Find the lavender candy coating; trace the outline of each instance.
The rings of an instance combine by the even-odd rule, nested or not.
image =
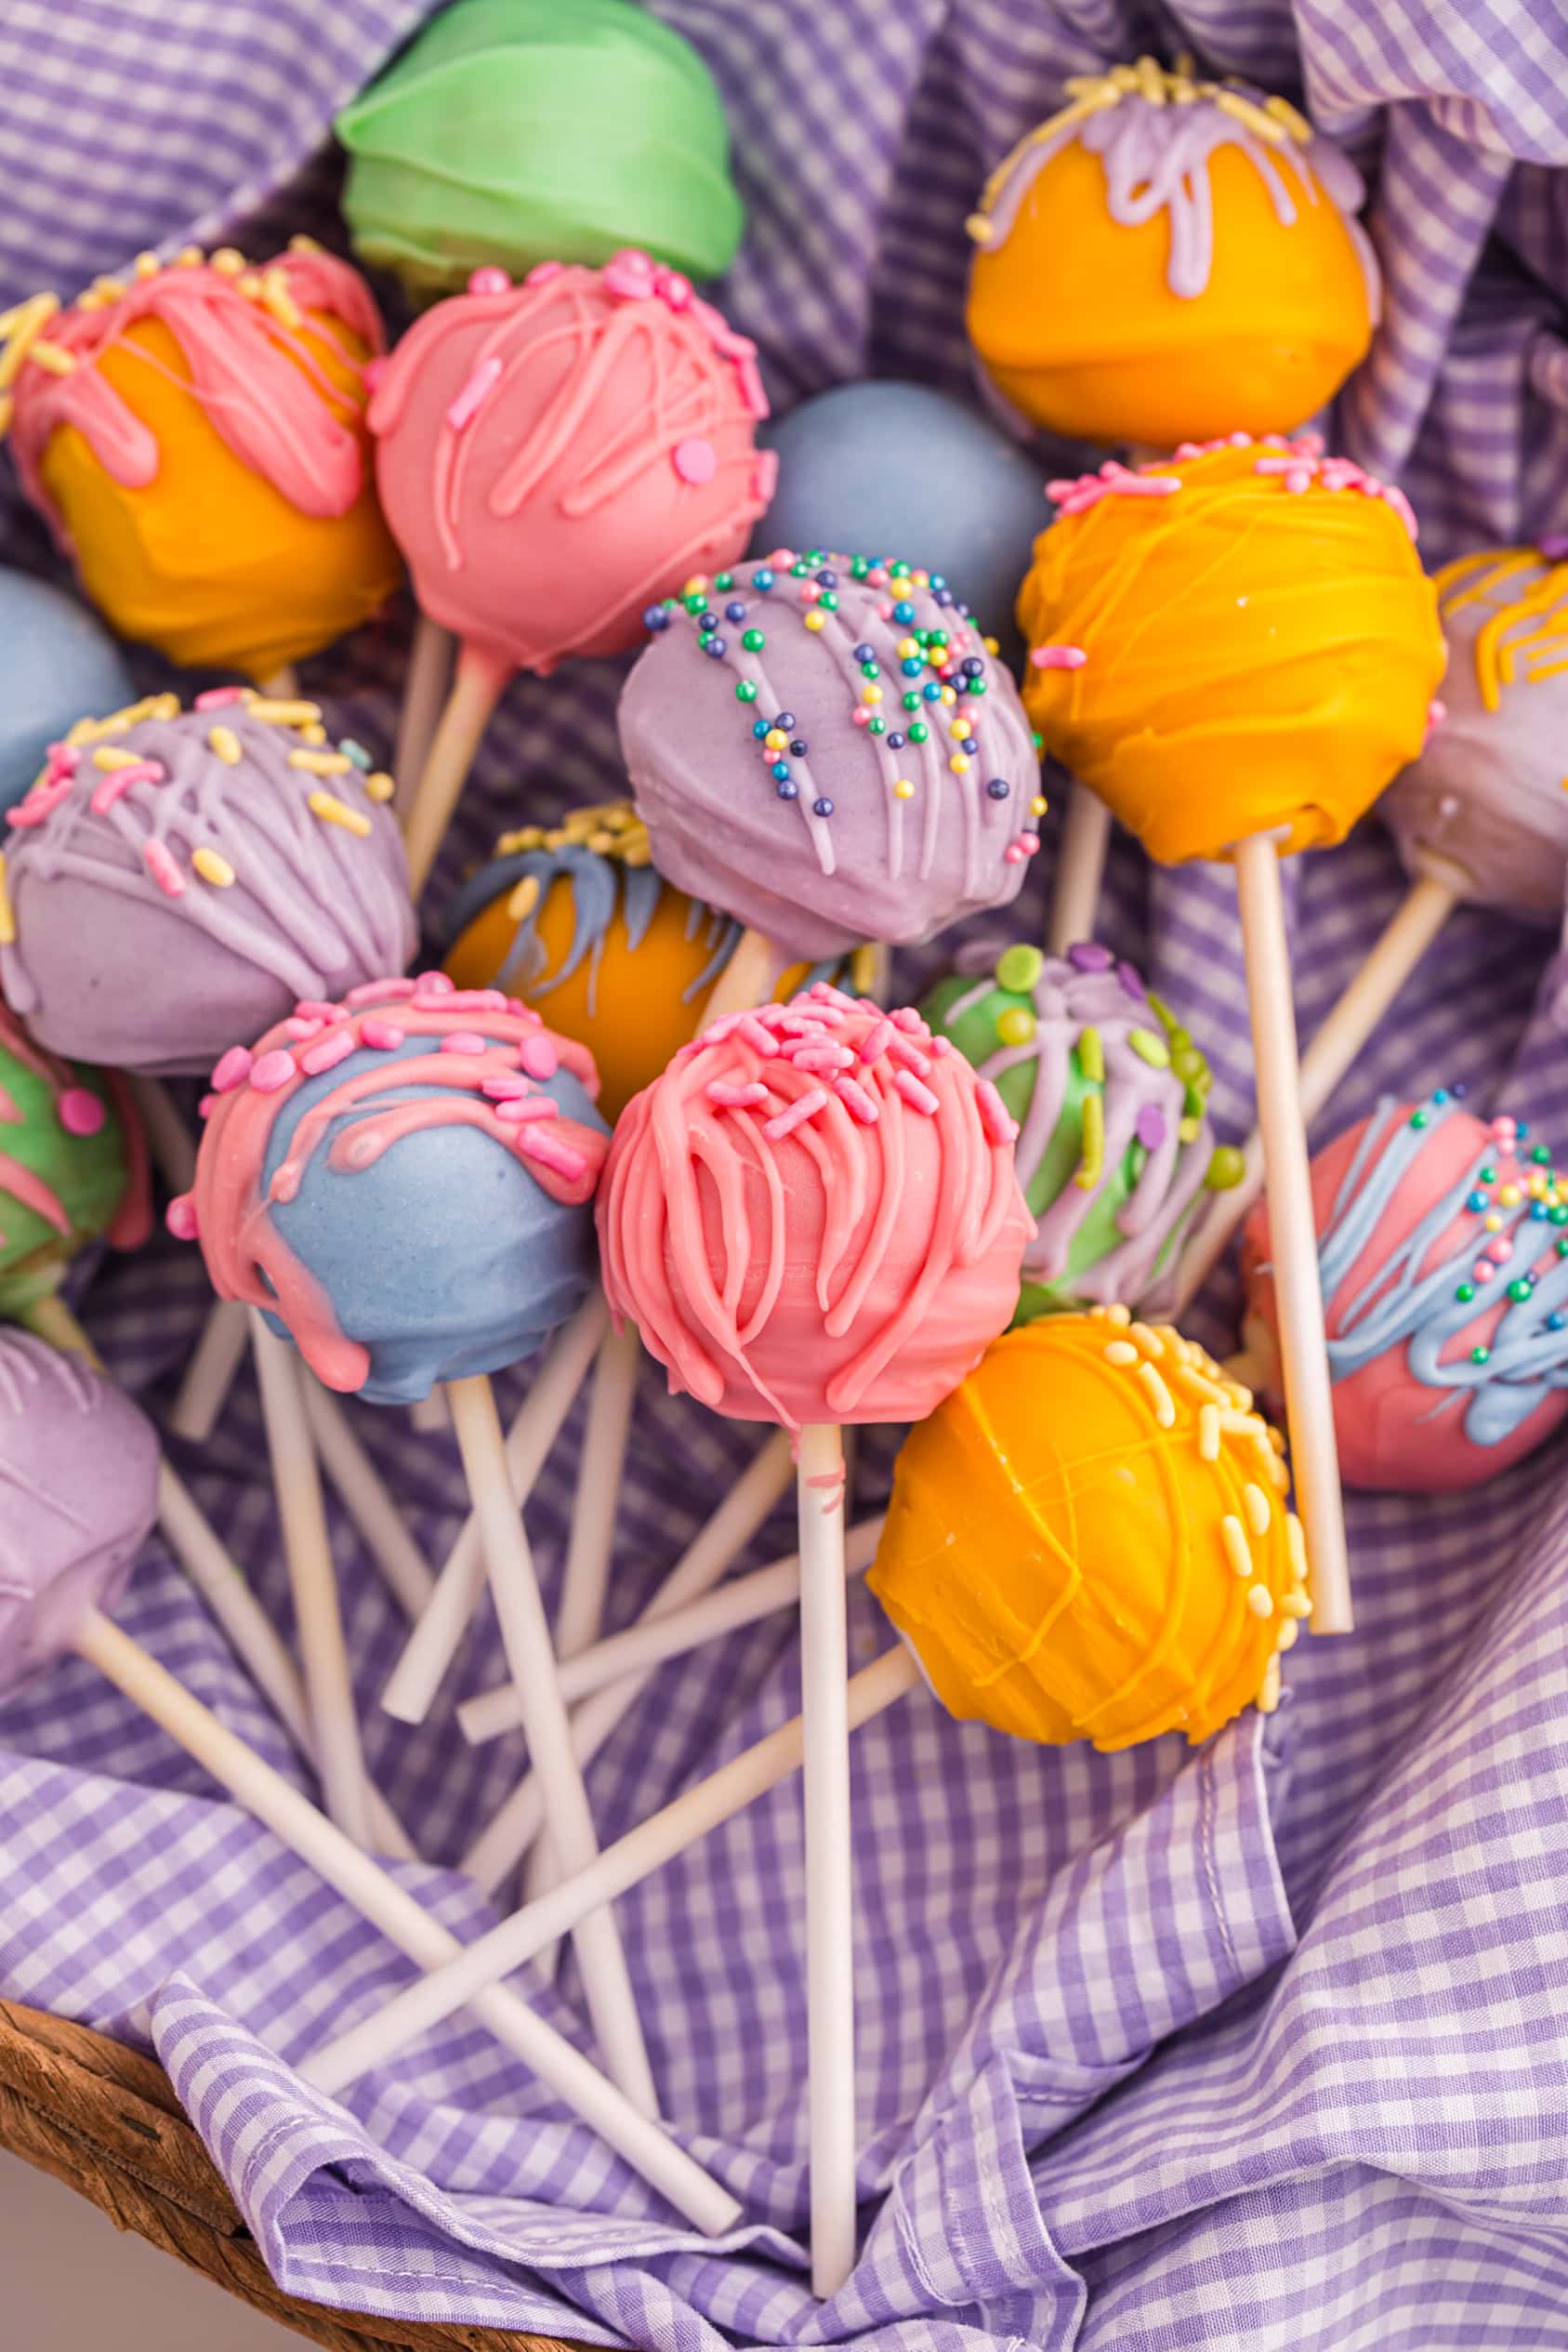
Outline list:
[[[173,695],[72,732],[71,749],[10,814],[6,871],[15,940],[0,948],[0,992],[41,1042],[60,1055],[153,1074],[204,1074],[235,1037],[259,1036],[303,998],[331,998],[407,963],[417,939],[402,843],[393,817],[358,761],[324,741],[312,705],[275,705],[252,695],[181,713]],[[114,799],[117,773],[134,779]]]
[[[66,1650],[88,1608],[112,1609],[156,1514],[159,1447],[155,1431],[131,1400],[78,1358],[57,1352],[29,1334],[0,1331],[0,1695],[10,1691],[48,1667]]]
[[[633,668],[620,700],[622,750],[659,870],[673,886],[734,917],[793,956],[811,960],[842,953],[863,939],[909,945],[975,912],[1010,903],[1036,848],[1038,759],[1017,691],[942,577],[860,557],[776,552],[650,611],[651,643]]]
[[[1445,711],[1418,760],[1395,778],[1377,804],[1378,814],[1394,834],[1403,862],[1414,875],[1439,859],[1459,869],[1463,896],[1535,923],[1553,926],[1561,920],[1568,862],[1568,668],[1560,667],[1568,616],[1568,563],[1547,562],[1529,548],[1496,550],[1458,560],[1436,575],[1450,663],[1442,691]]]

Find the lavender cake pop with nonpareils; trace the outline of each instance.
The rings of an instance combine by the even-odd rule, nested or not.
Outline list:
[[[1206,1192],[1235,1183],[1243,1171],[1241,1155],[1216,1143],[1206,1113],[1210,1072],[1191,1037],[1132,967],[1098,944],[1074,945],[1063,958],[1048,958],[1033,945],[976,942],[958,953],[955,971],[933,990],[920,1009],[936,1034],[946,1036],[995,1090],[1019,1126],[1015,1165],[1037,1230],[1024,1252],[1018,1322],[1078,1306],[1120,1302],[1158,1313],[1169,1302],[1180,1237]]]
[[[0,865],[0,989],[40,1042],[62,1055],[156,1075],[204,1073],[235,1036],[256,1036],[302,998],[337,995],[408,962],[416,936],[402,843],[389,806],[392,785],[356,744],[331,745],[315,704],[269,700],[247,689],[223,688],[200,695],[188,712],[165,694],[72,728],[27,797],[6,815],[9,835]]]
[[[730,914],[791,955],[813,959],[844,952],[862,940],[916,945],[963,917],[1011,902],[1038,847],[1038,754],[1014,685],[945,582],[929,573],[868,558],[781,550],[699,583],[647,613],[652,640],[623,689],[619,719],[623,753],[659,869],[675,887]]]
[[[0,1696],[20,1685],[69,1647],[82,1616],[92,1606],[112,1609],[156,1515],[160,1445],[152,1426],[130,1400],[76,1356],[64,1354],[26,1333],[0,1331]]]
[[[1530,921],[1553,926],[1560,920],[1568,865],[1568,564],[1524,547],[1469,554],[1436,574],[1440,613],[1449,651],[1442,715],[1419,758],[1395,777],[1377,804],[1377,813],[1393,833],[1405,866],[1417,876],[1437,860],[1458,870],[1460,895]]]
[[[193,1191],[171,1205],[171,1230],[199,1242],[217,1294],[260,1307],[328,1387],[383,1404],[416,1402],[438,1381],[500,1370],[528,1356],[585,1299],[595,1270],[592,1199],[606,1155],[608,1130],[593,1105],[599,1083],[590,1053],[547,1029],[535,1012],[496,990],[458,991],[440,973],[365,984],[340,1004],[306,1001],[254,1046],[231,1048],[214,1070]]]

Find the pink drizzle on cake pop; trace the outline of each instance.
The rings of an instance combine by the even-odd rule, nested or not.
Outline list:
[[[1012,1315],[1022,1250],[1034,1229],[1012,1168],[1013,1122],[966,1062],[907,1009],[888,1015],[822,983],[801,998],[717,1021],[627,1107],[614,1135],[598,1207],[604,1280],[613,1311],[633,1320],[676,1388],[729,1415],[797,1427],[808,1421],[894,1421],[922,1418],[955,1386]]]
[[[88,1142],[101,1130],[106,1116],[104,1106],[69,1064],[37,1046],[0,999],[0,1056],[8,1056],[50,1090],[56,1120],[68,1141]],[[125,1190],[104,1235],[114,1248],[129,1250],[147,1239],[152,1224],[150,1169],[145,1138],[127,1088],[117,1072],[102,1074],[120,1125],[126,1164]],[[30,1209],[69,1241],[74,1230],[68,1207],[43,1167],[31,1167],[0,1146],[0,1199],[7,1196]],[[21,1123],[25,1115],[0,1076],[0,1130]],[[0,1249],[7,1237],[0,1227]]]

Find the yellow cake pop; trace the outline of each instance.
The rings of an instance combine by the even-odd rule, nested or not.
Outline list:
[[[366,363],[382,350],[382,326],[365,284],[349,266],[300,239],[284,254],[254,267],[229,250],[206,259],[192,247],[167,267],[144,255],[127,284],[100,279],[68,311],[43,295],[7,314],[0,378],[20,484],[73,560],[85,590],[119,636],[151,644],[181,665],[235,668],[265,681],[378,611],[402,578],[402,562],[379,513],[364,420]]]
[[[974,1370],[909,1437],[898,1457],[887,1525],[869,1581],[949,1712],[1047,1745],[1086,1739],[1111,1751],[1177,1729],[1196,1744],[1251,1703],[1271,1709],[1279,1695],[1278,1659],[1310,1612],[1302,1530],[1286,1505],[1282,1443],[1234,1382],[1194,1342],[1114,1305],[1046,1318],[995,1341]]]
[[[653,1081],[698,1027],[705,1001],[743,935],[738,922],[667,886],[652,865],[647,830],[628,800],[574,811],[558,828],[529,826],[501,836],[489,862],[469,878],[450,911],[447,971],[461,988],[500,985],[545,1011],[551,1027],[592,1050],[600,1077],[600,1109],[613,1121],[633,1095]],[[779,976],[774,995],[784,1000],[817,978],[840,975],[840,965],[793,965]]]
[[[1377,311],[1378,275],[1370,246],[1353,218],[1364,193],[1354,165],[1282,99],[1162,69],[1147,59],[1066,84],[1069,103],[1017,146],[990,178],[969,227],[976,243],[967,316],[971,343],[998,390],[1031,421],[1074,436],[1161,446],[1240,427],[1259,432],[1302,424],[1331,397],[1366,351]]]

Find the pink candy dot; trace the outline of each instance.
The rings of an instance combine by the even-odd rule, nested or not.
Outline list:
[[[1513,1256],[1513,1244],[1506,1235],[1498,1235],[1489,1244],[1485,1255],[1497,1264],[1507,1263]]]
[[[405,1032],[392,1024],[368,1016],[361,1024],[360,1033],[362,1043],[368,1048],[380,1050],[392,1050],[404,1041]]]
[[[242,1085],[249,1075],[253,1064],[253,1055],[249,1049],[237,1045],[228,1050],[221,1057],[212,1072],[211,1083],[215,1091],[220,1094],[228,1092]]]
[[[506,271],[495,266],[486,266],[474,271],[468,283],[468,291],[472,295],[483,297],[503,295],[510,290],[510,281]],[[525,284],[539,283],[540,273],[552,274],[559,271],[560,265],[540,264],[538,270],[530,273]]]
[[[264,1094],[279,1090],[296,1076],[296,1066],[293,1058],[286,1050],[276,1049],[264,1053],[255,1061],[248,1074],[250,1088]]]
[[[198,1221],[193,1196],[188,1194],[178,1196],[169,1204],[165,1219],[167,1228],[176,1238],[186,1242],[194,1241],[198,1236]]]
[[[688,483],[699,486],[712,480],[718,470],[718,458],[712,443],[703,437],[687,437],[677,444],[672,454],[672,463],[678,478]]]
[[[96,1095],[82,1088],[69,1088],[61,1093],[58,1107],[60,1125],[70,1135],[87,1138],[100,1130],[105,1121],[105,1107]]]
[[[441,1038],[440,1049],[442,1052],[453,1054],[480,1055],[487,1051],[487,1039],[478,1032],[455,1031]]]

